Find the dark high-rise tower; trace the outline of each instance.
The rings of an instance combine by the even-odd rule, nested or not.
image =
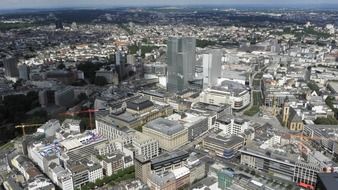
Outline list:
[[[194,78],[195,71],[196,53],[196,39],[192,37],[184,37],[180,38],[172,37],[168,39],[167,48],[167,54],[168,58],[167,63],[168,72],[167,77],[167,87],[168,91],[173,92],[178,92],[188,88],[189,84],[188,82]]]
[[[126,57],[124,53],[120,51],[117,51],[115,54],[115,60],[117,69],[116,69],[118,73],[119,79],[119,81],[122,81],[126,76]]]
[[[5,59],[4,60],[5,76],[10,77],[19,77],[18,64],[17,59],[13,58],[15,57],[10,57]]]

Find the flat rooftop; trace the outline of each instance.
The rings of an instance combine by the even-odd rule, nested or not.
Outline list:
[[[182,150],[178,150],[176,151],[168,152],[160,155],[157,157],[151,160],[151,163],[154,164],[162,162],[168,160],[178,157],[182,157],[186,156],[187,158],[189,157],[189,153],[186,151]]]
[[[324,186],[326,190],[336,190],[338,187],[338,173],[320,173],[319,172],[318,177],[322,182],[322,183]]]
[[[166,119],[162,118],[158,118],[148,123],[145,127],[149,128],[162,133],[166,135],[172,135],[181,131],[185,129],[184,128],[179,122]]]
[[[230,148],[240,143],[244,142],[244,139],[242,137],[236,136],[226,136],[216,135],[212,135],[207,137],[203,140],[214,144],[216,144],[225,148]]]

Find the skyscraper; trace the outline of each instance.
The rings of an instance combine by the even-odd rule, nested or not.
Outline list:
[[[220,76],[221,78],[221,63],[222,55],[220,50],[213,50],[212,52],[205,54],[203,54],[203,88],[206,88],[217,84],[217,80]]]
[[[188,88],[189,84],[188,82],[194,78],[195,71],[196,53],[196,39],[192,37],[184,37],[180,38],[172,37],[168,39],[167,48],[167,54],[168,58],[167,63],[168,72],[167,87],[168,91],[173,92],[178,92]]]
[[[126,63],[126,57],[124,53],[120,51],[117,51],[115,54],[115,61],[117,69],[116,69],[118,73],[119,79],[121,81],[123,80],[126,74],[125,61]]]
[[[24,64],[20,64],[19,66],[18,64],[19,78],[21,79],[28,80],[29,78],[29,69],[28,65]]]
[[[18,64],[17,60],[13,57],[10,57],[5,59],[4,60],[5,76],[9,77],[13,77],[14,78],[19,76],[18,65]]]

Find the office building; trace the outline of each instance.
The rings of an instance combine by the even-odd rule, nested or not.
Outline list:
[[[43,133],[46,137],[51,137],[55,136],[57,130],[59,130],[61,126],[59,120],[53,119],[50,120],[37,129],[38,134],[39,133]]]
[[[218,181],[218,188],[220,188],[222,190],[226,190],[232,185],[235,174],[233,171],[227,169],[223,169],[217,173]]]
[[[185,167],[189,168],[190,172],[190,184],[194,184],[193,183],[202,179],[206,176],[206,167],[205,162],[203,162],[197,158],[195,153],[191,153],[189,157],[187,159],[185,165]]]
[[[75,71],[61,70],[51,70],[44,73],[42,73],[42,75],[43,79],[48,80],[54,80],[59,81],[65,84],[71,84],[78,79],[82,79],[77,77],[82,77],[81,74],[82,72]]]
[[[173,113],[173,109],[170,105],[161,103],[156,103],[149,100],[141,96],[135,96],[126,100],[120,101],[117,106],[112,106],[108,114],[100,114],[102,115],[97,114],[96,117],[103,118],[100,120],[109,120],[108,124],[109,123],[114,123],[114,125],[121,127],[119,128],[126,127],[131,128],[135,128],[143,126],[149,121],[153,120],[160,117],[164,117]]]
[[[151,173],[162,174],[167,171],[170,171],[185,166],[187,160],[189,156],[189,153],[183,150],[175,150],[177,151],[167,152],[162,154],[157,157],[152,159],[148,159],[144,157],[136,156],[135,159],[135,177],[139,179],[145,183],[147,183],[147,179]]]
[[[148,178],[151,173],[151,160],[140,156],[136,156],[135,159],[135,178],[140,180],[144,183],[147,183]]]
[[[173,121],[177,121],[184,126],[184,128],[188,129],[188,140],[191,141],[206,133],[208,130],[209,129],[208,124],[208,118],[202,115],[199,115],[199,114],[192,111],[188,112],[187,112],[180,114],[174,114],[167,117],[166,119],[168,119]]]
[[[249,128],[249,123],[248,121],[241,118],[234,118],[231,116],[224,116],[222,117],[217,119],[215,124],[218,129],[222,130],[224,134],[229,135],[238,135],[242,133],[244,133],[245,130]]]
[[[245,143],[245,139],[241,137],[237,136],[229,136],[215,135],[211,135],[202,140],[202,144],[203,148],[208,151],[211,152],[215,153],[216,155],[224,158],[229,159],[233,157],[237,154],[238,150],[243,147]]]
[[[121,81],[125,78],[127,73],[126,72],[126,56],[123,52],[119,51],[118,50],[115,54],[115,62],[117,69],[119,80],[120,81]]]
[[[111,84],[118,85],[119,83],[118,73],[115,72],[115,70],[98,70],[100,71],[96,71],[95,74],[96,77],[102,77],[106,79],[107,83]]]
[[[136,56],[133,54],[128,54],[127,57],[127,64],[135,65],[136,61]]]
[[[210,87],[203,90],[200,95],[200,102],[202,102],[216,105],[229,104],[231,105],[232,109],[236,110],[240,110],[244,108],[250,104],[250,93],[246,87],[246,86],[236,82],[226,80],[222,82],[219,85]]]
[[[331,152],[337,151],[334,149],[337,149],[337,143],[335,140],[335,132],[338,126],[336,125],[322,125],[310,124],[306,124],[308,125],[304,125],[304,130],[302,131],[303,135],[311,138],[311,141],[320,146],[326,150],[327,150]]]
[[[81,127],[80,126],[81,120],[69,119],[65,119],[62,124],[62,128],[63,130],[68,132],[69,129],[69,133],[80,133],[81,129],[80,129]]]
[[[19,66],[18,64],[19,79],[28,80],[29,78],[29,66],[25,64],[20,64]]]
[[[103,166],[103,171],[106,176],[110,176],[117,172],[118,171],[124,169],[124,158],[123,160],[124,155],[121,153],[113,153],[105,156],[104,157],[101,161],[101,165]]]
[[[189,168],[188,168],[184,166],[179,168],[177,168],[170,171],[174,174],[176,183],[176,189],[180,189],[185,187],[185,186],[190,184],[190,172]]]
[[[49,170],[47,174],[49,177],[54,183],[55,184],[62,189],[65,189],[74,190],[73,183],[72,179],[71,174],[68,170],[54,163],[53,163],[49,165]]]
[[[84,165],[81,163],[75,163],[72,165],[67,167],[70,172],[71,172],[72,176],[73,183],[75,188],[81,188],[81,187],[89,182],[89,176],[88,167]]]
[[[98,179],[102,179],[104,177],[103,173],[103,169],[101,165],[97,163],[94,163],[90,161],[87,163],[88,169],[88,178],[89,182],[95,183]]]
[[[177,92],[185,90],[189,87],[189,81],[193,79],[195,74],[196,50],[196,39],[191,37],[184,37],[180,38],[172,37],[168,39],[167,48],[167,65],[168,73],[167,87],[168,91],[173,92]]]
[[[159,152],[159,144],[158,140],[152,138],[142,133],[138,132],[136,132],[135,137],[133,141],[133,145],[135,152],[136,156],[137,155],[143,156],[150,159],[158,156]]]
[[[216,118],[217,119],[226,115],[230,115],[232,114],[232,110],[231,106],[227,104],[221,105],[215,105],[207,103],[199,102],[192,104],[191,109],[193,111],[199,113],[208,117],[208,125],[209,129],[213,129],[211,128],[215,127],[216,122]]]
[[[134,130],[132,130],[127,127],[121,127],[117,125],[114,119],[115,118],[110,115],[96,115],[95,121],[96,131],[97,133],[110,140],[113,140],[119,138],[123,140],[123,143],[127,144],[131,144],[133,139],[134,139]]]
[[[263,150],[258,147],[252,146],[248,147],[248,146],[240,150],[241,156],[241,164],[254,168],[263,172],[269,173],[285,180],[291,181],[300,184],[304,184],[314,187],[317,182],[317,176],[318,172],[322,171],[326,164],[323,165],[312,161],[306,162],[299,159],[299,154],[294,154],[283,152],[274,151],[268,150]]]
[[[213,86],[217,84],[217,81],[220,76],[221,78],[222,66],[222,61],[221,63],[222,56],[221,52],[218,50],[213,50],[212,52],[207,54],[203,54],[203,58],[202,56],[203,62],[203,88],[205,88]]]
[[[71,106],[74,102],[75,99],[74,88],[69,86],[67,87],[61,88],[56,91],[55,92],[55,104],[59,106],[63,106],[67,107]]]
[[[11,78],[15,78],[19,77],[18,62],[16,58],[12,57],[8,57],[3,60],[3,64],[5,69],[5,76]]]
[[[42,107],[47,107],[51,105],[55,105],[55,90],[49,89],[45,89],[47,90],[43,90],[39,92],[39,102]]]
[[[157,173],[150,174],[148,178],[146,183],[148,186],[150,190],[176,190],[176,180],[174,174],[171,172],[166,172],[162,174],[155,174]]]
[[[158,118],[150,122],[145,126],[143,128],[143,133],[159,141],[159,147],[167,151],[171,151],[177,149],[182,146],[186,144],[188,141],[188,130],[183,127],[179,122],[166,119],[162,118]]]
[[[64,86],[62,87],[58,87],[46,89],[39,92],[39,103],[40,103],[42,107],[47,107],[53,105],[68,107],[72,106],[75,100],[75,95],[74,88],[70,86]]]

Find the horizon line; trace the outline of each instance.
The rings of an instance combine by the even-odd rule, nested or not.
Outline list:
[[[74,6],[73,5],[67,6],[52,6],[30,7],[14,8],[16,7],[10,8],[0,8],[0,11],[4,11],[27,10],[39,10],[62,9],[101,9],[128,8],[150,8],[171,7],[189,7],[208,6],[209,9],[215,6],[224,6],[220,8],[233,8],[230,6],[246,8],[250,8],[249,5],[253,8],[288,8],[293,9],[291,8],[297,9],[301,8],[305,9],[312,8],[319,8],[317,9],[323,8],[338,9],[338,3],[320,3],[316,2],[308,3],[285,3],[281,2],[279,3],[216,3],[206,4],[202,3],[190,4],[155,4],[151,5],[139,4],[134,5],[126,4],[114,5],[110,6],[104,5],[96,5]],[[305,6],[303,7],[298,7],[299,6]],[[297,7],[292,7],[296,5]],[[330,7],[335,6],[337,7]]]

